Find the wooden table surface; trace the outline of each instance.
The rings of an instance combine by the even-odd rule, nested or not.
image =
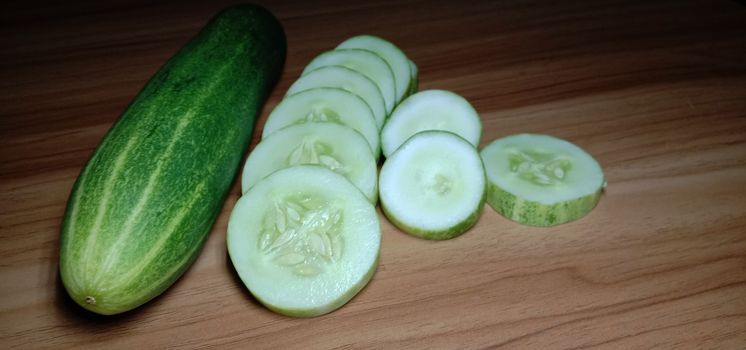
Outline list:
[[[333,313],[313,319],[295,319],[277,315],[260,306],[241,284],[228,260],[225,246],[226,220],[240,192],[236,182],[197,262],[164,294],[137,310],[109,318],[88,313],[73,303],[61,287],[58,270],[58,246],[61,217],[71,186],[96,144],[149,77],[225,3],[134,0],[4,4],[0,32],[0,348],[114,348],[215,347],[301,349],[355,348],[644,349],[746,349],[746,5],[735,1],[400,1],[275,1],[265,4],[283,22],[288,40],[288,59],[282,78],[265,107],[254,134],[253,148],[268,113],[312,57],[353,35],[369,32],[395,41],[420,67],[421,89],[450,89],[468,98],[480,113],[484,124],[483,146],[494,138],[524,132],[550,134],[570,140],[591,153],[603,166],[609,185],[596,210],[579,221],[552,228],[532,228],[508,221],[487,207],[476,227],[456,240],[433,242],[412,238],[382,219],[382,248],[379,269],[370,284],[347,305]]]

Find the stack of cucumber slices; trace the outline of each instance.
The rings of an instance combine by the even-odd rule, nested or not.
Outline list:
[[[398,105],[382,129],[382,152],[387,158],[380,172],[379,194],[383,211],[396,226],[408,233],[425,239],[450,239],[463,233],[473,226],[479,218],[485,200],[497,212],[511,220],[531,226],[554,226],[581,218],[590,212],[597,204],[606,185],[601,167],[590,155],[574,144],[548,135],[528,134],[513,135],[494,140],[478,153],[476,149],[480,142],[482,128],[479,116],[466,99],[451,92],[440,90],[426,90],[414,94]]]
[[[496,139],[478,152],[482,134],[480,115],[465,98],[447,90],[418,91],[418,68],[395,44],[371,35],[351,37],[333,50],[320,54],[310,62],[270,114],[264,126],[262,140],[247,158],[242,176],[242,195],[232,212],[228,227],[228,252],[239,275],[254,297],[270,309],[289,316],[312,317],[336,310],[356,295],[372,278],[378,262],[381,238],[380,225],[375,207],[380,198],[382,211],[393,224],[413,236],[434,240],[453,239],[470,229],[479,219],[485,202],[509,219],[531,226],[553,226],[580,218],[595,207],[606,184],[599,164],[580,148],[564,140],[545,135],[523,134]],[[382,153],[386,157],[379,174],[377,164]]]
[[[242,173],[242,196],[234,208],[229,221],[227,241],[230,257],[241,279],[256,298],[271,310],[290,316],[311,317],[331,312],[351,299],[368,283],[377,267],[381,238],[380,225],[375,207],[379,197],[377,165],[381,152],[380,131],[393,109],[417,88],[417,66],[392,43],[374,36],[363,35],[350,38],[333,50],[321,54],[311,61],[270,114],[264,126],[262,140],[249,155]]]

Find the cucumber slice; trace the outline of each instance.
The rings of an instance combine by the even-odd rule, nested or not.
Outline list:
[[[312,122],[288,126],[277,131],[261,141],[250,154],[243,169],[242,178],[243,193],[247,192],[256,183],[263,178],[277,170],[299,164],[317,164],[322,165],[344,176],[358,188],[368,198],[371,203],[375,204],[378,196],[377,185],[377,163],[364,137],[360,134],[347,126],[326,122]]]
[[[377,127],[372,112],[367,104],[358,96],[345,90],[334,88],[315,88],[290,95],[286,97],[273,109],[265,123],[262,135],[262,139],[282,128],[294,124],[318,121],[327,121],[345,125],[355,130],[365,137],[376,160],[380,153],[380,141]]]
[[[374,274],[379,256],[381,237],[380,225],[375,208],[360,191],[342,176],[323,167],[315,165],[299,165],[277,171],[259,182],[239,199],[232,212],[228,223],[227,244],[231,261],[241,279],[256,299],[273,311],[290,316],[311,317],[331,312],[346,303],[364,287]]]
[[[410,81],[411,75],[409,61],[406,55],[396,46],[390,42],[382,38],[370,35],[360,35],[348,39],[341,43],[337,48],[342,49],[356,48],[369,50],[381,56],[389,65],[393,71],[396,84],[396,99],[397,103],[402,101],[410,85]]]
[[[393,73],[387,62],[382,58],[376,54],[370,51],[361,49],[339,49],[323,53],[315,58],[307,65],[302,73],[304,75],[318,68],[326,66],[342,66],[356,71],[364,75],[375,83],[380,90],[384,99],[385,106],[387,114],[391,112],[396,102],[396,87]]]
[[[494,140],[481,151],[488,179],[488,190],[487,201],[496,211],[509,219],[528,225],[537,226],[553,226],[581,218],[595,207],[605,186],[604,176],[601,167],[590,155],[574,144],[551,136],[534,134],[518,134]]]
[[[450,239],[463,233],[474,225],[481,214],[485,199],[485,174],[481,159],[475,148],[467,141],[453,133],[442,131],[425,131],[415,135],[408,140],[383,163],[379,179],[379,195],[383,212],[399,228],[413,235],[427,239]]]
[[[290,86],[286,94],[289,95],[299,92],[315,88],[323,87],[330,88],[339,88],[351,92],[363,99],[369,106],[373,113],[375,122],[379,130],[380,130],[387,115],[384,99],[378,86],[371,80],[361,73],[345,67],[339,66],[326,66],[311,71],[302,76],[294,83]]]
[[[383,153],[387,158],[403,143],[410,137],[419,132],[427,130],[440,130],[452,132],[467,140],[475,147],[479,144],[482,132],[482,127],[480,118],[476,111],[466,99],[454,93],[443,90],[425,90],[412,95],[402,102],[394,111],[382,130],[381,139]]]

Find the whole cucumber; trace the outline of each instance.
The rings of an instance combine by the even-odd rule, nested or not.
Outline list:
[[[117,314],[140,306],[161,293],[177,280],[197,257],[225,200],[251,138],[255,122],[265,100],[280,75],[286,57],[286,40],[281,24],[270,12],[260,6],[243,4],[229,7],[217,15],[152,77],[104,137],[80,174],[71,192],[62,225],[60,245],[60,271],[62,281],[69,295],[82,307],[100,314]]]

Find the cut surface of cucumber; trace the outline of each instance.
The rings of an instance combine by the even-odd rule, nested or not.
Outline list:
[[[370,50],[381,56],[389,65],[393,71],[396,84],[396,101],[401,103],[410,85],[411,74],[409,60],[405,54],[394,44],[386,40],[376,36],[368,35],[359,35],[348,39],[338,45],[337,49],[345,49],[354,48]]]
[[[383,163],[379,178],[379,196],[384,213],[397,227],[413,235],[427,239],[447,239],[455,237],[463,233],[475,224],[481,214],[485,198],[485,174],[481,159],[475,148],[463,138],[449,132],[441,131],[424,131],[413,136],[408,140]]]
[[[533,134],[517,134],[494,140],[480,152],[485,167],[488,181],[487,202],[500,214],[514,221],[533,226],[553,226],[581,218],[591,211],[597,204],[605,184],[603,172],[599,164],[587,153],[579,147],[567,141],[547,135]]]
[[[295,317],[313,317],[333,311],[347,302],[367,284],[376,270],[381,240],[380,225],[375,208],[358,189],[342,176],[323,167],[314,165],[299,165],[277,171],[260,181],[240,198],[232,211],[228,225],[227,242],[230,258],[240,278],[257,300],[275,312]]]
[[[328,122],[310,122],[288,126],[273,133],[259,143],[250,154],[244,166],[242,176],[242,192],[245,193],[263,178],[277,170],[300,164],[315,164],[322,165],[344,176],[358,188],[368,198],[371,203],[376,203],[378,194],[377,187],[377,163],[366,140],[361,134],[346,126]]]
[[[379,88],[374,82],[363,74],[349,68],[338,66],[325,66],[313,70],[302,76],[291,85],[287,91],[286,95],[294,94],[306,90],[317,88],[337,88],[345,90],[358,96],[366,102],[372,111],[374,116],[374,120],[379,130],[382,126],[387,114],[385,105],[385,101]]]
[[[363,74],[375,83],[380,90],[384,99],[387,115],[391,112],[396,102],[396,86],[393,72],[387,62],[377,54],[371,51],[362,49],[338,49],[323,53],[312,60],[305,68],[302,74],[302,76],[318,68],[326,66],[342,66],[356,71]]]
[[[411,136],[419,132],[427,130],[440,130],[452,132],[467,140],[475,147],[479,144],[482,132],[482,125],[479,115],[467,100],[457,94],[444,90],[424,90],[410,96],[396,107],[381,132],[381,143],[384,156],[388,157]]]
[[[262,139],[282,128],[294,124],[299,124],[309,122],[332,122],[348,126],[363,135],[377,160],[380,153],[380,139],[377,126],[372,112],[366,103],[358,96],[345,90],[337,88],[316,88],[314,89],[306,90],[287,96],[272,110],[265,123],[262,135]]]

